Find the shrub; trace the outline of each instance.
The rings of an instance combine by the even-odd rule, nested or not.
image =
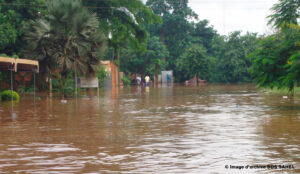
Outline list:
[[[70,72],[70,71],[63,75],[61,74],[56,74],[53,76],[52,77],[52,88],[53,86],[52,92],[60,92],[65,97],[70,97],[74,95],[75,87],[74,73]]]
[[[66,77],[62,77],[62,79],[60,81],[60,92],[65,96],[73,96],[75,91],[75,82],[73,73],[69,72],[68,73]]]
[[[131,80],[130,80],[129,76],[126,76],[126,75],[121,79],[123,83],[123,86],[127,86],[131,84]]]
[[[26,87],[22,85],[19,85],[18,88],[17,92],[18,91],[20,93],[25,93],[26,91]]]
[[[6,90],[0,93],[2,94],[0,96],[1,96],[1,100],[3,101],[7,101],[11,100],[12,96],[11,98],[11,90]],[[14,91],[13,92],[13,100],[15,101],[19,101],[19,97],[20,98],[18,93]]]
[[[104,87],[104,82],[107,75],[107,74],[104,67],[102,66],[100,66],[98,70],[97,75],[99,82],[99,87]]]

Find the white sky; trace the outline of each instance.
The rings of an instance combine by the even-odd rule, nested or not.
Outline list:
[[[258,32],[259,34],[270,33],[271,31],[270,27],[266,25],[268,20],[266,17],[271,14],[270,8],[279,1],[277,0],[189,0],[189,5],[199,16],[199,20],[208,19],[211,25],[221,34],[227,34],[233,31],[240,30],[244,33],[248,32]],[[143,0],[144,2],[147,0]]]

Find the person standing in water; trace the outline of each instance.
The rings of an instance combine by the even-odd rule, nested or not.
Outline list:
[[[146,87],[149,86],[150,78],[148,75],[145,77]]]

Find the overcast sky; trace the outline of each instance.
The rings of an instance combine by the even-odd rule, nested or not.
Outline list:
[[[227,33],[237,30],[241,30],[244,34],[248,31],[253,32],[258,32],[259,34],[270,33],[271,30],[269,26],[267,26],[267,21],[266,17],[271,13],[270,8],[279,0],[189,0],[189,5],[199,16],[199,20],[208,19],[211,25],[221,34],[229,34]]]

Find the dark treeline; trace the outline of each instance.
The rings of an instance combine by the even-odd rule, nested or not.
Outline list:
[[[43,78],[61,78],[57,74],[64,74],[63,77],[69,77],[68,73],[76,75],[88,75],[97,73],[98,60],[113,60],[125,74],[136,73],[144,75],[148,74],[152,78],[157,75],[163,70],[173,70],[176,82],[182,82],[196,76],[209,82],[223,82],[227,83],[244,82],[251,82],[255,78],[264,76],[257,75],[263,66],[257,63],[261,53],[259,50],[267,44],[275,44],[272,39],[278,41],[284,38],[277,36],[284,31],[277,28],[276,34],[269,36],[259,36],[255,33],[248,33],[244,34],[240,31],[235,31],[226,36],[219,34],[208,21],[197,15],[188,5],[188,0],[148,0],[145,5],[139,0],[111,0],[107,1],[91,0],[54,0],[50,1],[44,0],[0,0],[0,52],[1,56],[23,57],[40,60]],[[282,14],[276,14],[276,5],[278,9],[281,3],[289,3],[299,4],[298,0],[285,0],[273,6],[274,15],[270,17],[270,24],[281,26],[280,20],[286,21],[287,17]],[[294,16],[293,27],[293,31],[298,29],[297,20],[299,16]],[[297,4],[295,15],[299,12]],[[248,71],[251,66],[252,74]],[[263,49],[268,52],[267,48]]]

